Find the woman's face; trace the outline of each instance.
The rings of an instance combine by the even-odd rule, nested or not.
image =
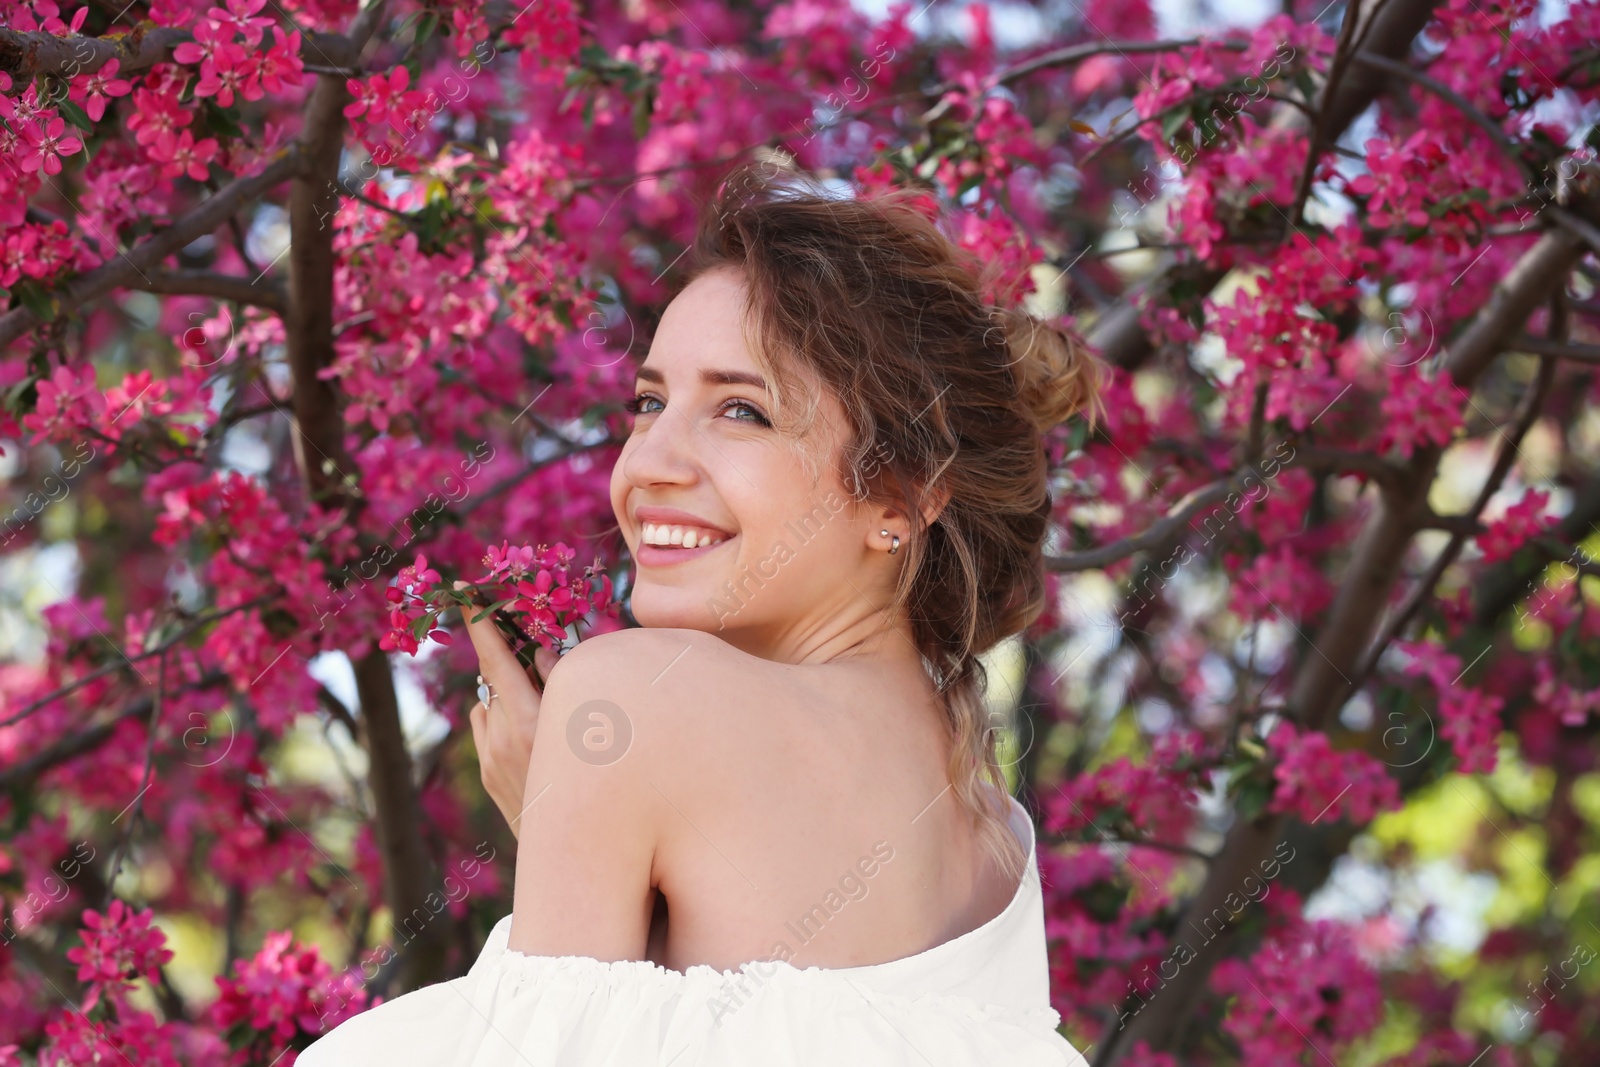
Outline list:
[[[752,654],[789,663],[820,656],[889,600],[897,557],[887,557],[878,528],[888,524],[906,536],[882,508],[854,503],[839,479],[836,462],[847,433],[847,419],[836,397],[823,393],[817,416],[803,437],[784,430],[790,412],[775,426],[774,397],[742,334],[743,275],[721,268],[699,276],[668,305],[637,378],[634,426],[611,475],[611,502],[637,566],[630,604],[635,618],[644,626],[689,628],[711,632]],[[805,375],[800,380],[812,396],[821,386]]]

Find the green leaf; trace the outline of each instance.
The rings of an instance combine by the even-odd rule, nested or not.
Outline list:
[[[632,110],[632,126],[636,138],[642,140],[649,132],[651,115],[653,110],[654,93],[645,93],[635,98]]]
[[[430,38],[437,29],[440,23],[438,11],[428,11],[419,21],[412,43],[413,47],[423,44]]]
[[[479,622],[493,613],[500,610],[515,601],[518,597],[512,597],[494,603],[485,608],[481,613],[471,620],[473,623]]]
[[[235,140],[245,138],[245,130],[237,120],[235,109],[230,108],[210,107],[207,112],[207,125],[212,132],[224,135],[224,139]]]
[[[1307,102],[1313,101],[1317,94],[1317,88],[1309,70],[1301,69],[1294,74],[1294,84]]]
[[[1264,781],[1259,778],[1250,778],[1245,780],[1239,791],[1236,803],[1236,808],[1239,818],[1248,821],[1259,817],[1266,809],[1272,798],[1275,788],[1271,781]]]
[[[1162,123],[1162,134],[1164,139],[1170,140],[1191,118],[1191,112],[1188,106],[1174,108],[1163,116]]]
[[[1100,881],[1084,888],[1075,895],[1086,911],[1100,922],[1111,922],[1120,917],[1130,893],[1130,887],[1125,884],[1120,885],[1109,881]]]
[[[60,313],[59,303],[51,291],[43,288],[31,281],[20,281],[13,290],[23,305],[44,321],[53,321]]]
[[[70,124],[84,131],[92,131],[94,125],[83,109],[77,104],[69,100],[60,100],[55,107]]]

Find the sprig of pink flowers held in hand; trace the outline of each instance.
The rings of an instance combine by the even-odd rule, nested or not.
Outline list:
[[[570,566],[577,553],[564,544],[531,546],[488,546],[483,561],[488,573],[453,588],[420,554],[413,565],[403,568],[385,594],[391,605],[389,631],[379,641],[381,649],[399,649],[414,656],[426,638],[448,646],[452,637],[435,624],[451,608],[474,611],[472,622],[491,614],[504,633],[515,643],[535,642],[548,649],[559,650],[567,636],[566,630],[593,612],[617,613],[611,582],[599,557],[579,571]]]

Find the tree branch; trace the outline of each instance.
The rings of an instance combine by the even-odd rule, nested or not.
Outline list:
[[[181,641],[201,627],[237,612],[249,610],[269,603],[273,598],[266,594],[211,614],[195,618],[163,642],[130,657],[124,654],[121,661],[93,671],[69,684],[35,700],[8,718],[0,722],[0,727],[10,726],[30,716],[51,703],[62,698],[92,681],[123,670],[140,660],[161,654]]]
[[[1197,515],[1239,490],[1238,482],[1244,472],[1236,472],[1233,476],[1194,491],[1187,496],[1188,501],[1141,533],[1131,535],[1097,548],[1044,559],[1047,569],[1057,572],[1069,572],[1103,568],[1134,553],[1165,543]]]
[[[153,699],[146,697],[133,702],[109,719],[76,733],[65,736],[26,759],[0,771],[0,793],[16,789],[30,789],[37,778],[51,769],[97,749],[111,739],[121,721],[151,715]],[[225,672],[215,671],[203,675],[185,690],[210,689],[227,681]]]
[[[1325,132],[1325,112],[1318,109],[1311,119],[1307,158],[1288,218],[1291,229],[1286,231],[1285,237],[1302,223],[1305,204],[1310,195],[1323,147]],[[1338,86],[1351,60],[1351,46],[1358,25],[1361,0],[1349,0],[1349,5],[1341,22],[1340,33],[1321,94],[1324,99],[1331,99],[1337,92]]]
[[[355,478],[356,468],[344,446],[346,429],[341,400],[334,383],[319,374],[335,361],[333,216],[338,207],[339,163],[347,125],[342,110],[350,100],[343,77],[321,74],[307,101],[298,144],[305,164],[295,176],[290,193],[289,303],[284,318],[287,358],[293,377],[292,411],[294,456],[309,499],[335,511],[344,509],[349,523],[355,525],[366,504]],[[425,915],[428,887],[434,884],[433,863],[421,835],[422,817],[388,655],[373,642],[362,656],[352,657],[360,705],[360,738],[368,753],[378,843],[385,871],[385,895],[397,927],[420,908]],[[413,988],[442,978],[449,923],[429,921],[411,944],[400,972],[403,985]],[[354,65],[386,10],[385,0],[378,0],[359,14],[350,31],[348,51],[330,58],[338,66]]]
[[[1426,516],[1426,492],[1435,477],[1443,447],[1431,443],[1415,450],[1396,489],[1381,489],[1372,515],[1358,537],[1334,600],[1308,651],[1296,667],[1287,702],[1290,717],[1309,729],[1322,729],[1349,698],[1351,677],[1383,615],[1406,549]],[[1514,335],[1541,300],[1547,299],[1580,257],[1582,245],[1566,230],[1550,230],[1539,239],[1497,286],[1486,305],[1459,335],[1442,358],[1451,383],[1468,394],[1483,371]],[[1170,1050],[1191,1015],[1215,965],[1226,955],[1235,937],[1231,927],[1201,949],[1162,990],[1165,1010],[1140,1012],[1128,1025],[1109,1032],[1097,1061],[1102,1067],[1117,1063],[1138,1041],[1147,1041],[1153,1051]],[[1224,901],[1241,879],[1269,857],[1290,821],[1286,815],[1275,814],[1234,823],[1198,892],[1190,899],[1178,924],[1182,928],[1226,908]],[[1403,1],[1392,0],[1386,11]]]
[[[129,287],[154,293],[207,296],[262,307],[282,315],[286,306],[286,293],[278,285],[254,283],[244,278],[202,270],[183,269],[168,271],[154,271]]]
[[[1593,253],[1600,254],[1600,227],[1555,204],[1547,204],[1546,209],[1554,220],[1579,236],[1586,242]]]
[[[292,146],[256,175],[236,179],[200,203],[194,210],[128,252],[120,253],[51,293],[56,318],[69,309],[78,309],[115,289],[150,280],[150,276],[167,257],[215,229],[248,202],[294,176],[301,167],[301,154]],[[29,308],[18,306],[0,315],[0,349],[10,344],[43,321]]]
[[[1516,338],[1509,347],[1512,351],[1521,352],[1590,364],[1600,364],[1600,345],[1568,342],[1522,335]]]
[[[1366,43],[1361,54],[1397,58],[1408,53],[1414,40],[1429,20],[1438,0],[1388,0],[1372,8],[1361,38]],[[1099,317],[1085,340],[1108,361],[1124,369],[1135,367],[1149,355],[1152,346],[1132,300],[1127,300]],[[1382,92],[1388,75],[1368,66],[1351,68],[1340,81],[1335,92],[1320,107],[1328,143],[1336,143],[1353,120]],[[1282,129],[1304,126],[1307,117],[1299,111],[1286,107],[1275,114],[1271,125]],[[1223,273],[1214,271],[1203,275],[1197,288],[1208,291],[1221,279]],[[1165,283],[1158,276],[1146,283],[1146,291],[1159,291]]]
[[[194,39],[190,30],[167,27],[148,29],[142,22],[129,33],[106,37],[73,36],[61,37],[41,31],[24,32],[0,28],[0,71],[12,76],[15,92],[21,92],[34,78],[51,74],[71,78],[96,72],[113,59],[119,60],[118,75],[124,76],[143,71],[159,63],[170,62],[173,49]],[[306,49],[321,52],[343,53],[349,46],[344,36],[314,31],[304,35]]]
[[[350,709],[320,681],[317,685],[317,695],[319,703],[329,713],[332,718],[346,727],[352,739],[357,739],[360,735],[356,721]]]
[[[1440,577],[1457,557],[1476,526],[1480,526],[1482,512],[1504,481],[1521,452],[1520,445],[1541,411],[1553,382],[1556,360],[1542,356],[1536,382],[1525,393],[1511,433],[1505,437],[1495,462],[1476,499],[1463,515],[1455,517],[1470,525],[1454,529],[1449,540],[1408,594],[1406,601],[1385,626],[1356,669],[1348,687],[1354,693],[1375,668],[1382,655],[1433,592]],[[1434,526],[1436,517],[1430,510],[1425,523]]]
[[[1531,184],[1536,177],[1528,164],[1522,158],[1500,124],[1489,117],[1453,89],[1427,74],[1404,63],[1387,57],[1366,52],[1358,52],[1352,58],[1356,62],[1408,80],[1426,89],[1455,107],[1461,114],[1483,130],[1495,143],[1509,160]]]

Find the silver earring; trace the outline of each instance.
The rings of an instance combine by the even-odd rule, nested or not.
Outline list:
[[[477,677],[477,694],[480,701],[487,710],[495,696],[491,685],[484,680],[483,676],[480,673]]]
[[[887,554],[893,555],[897,553],[900,543],[899,535],[893,535],[892,540],[892,544]]]

